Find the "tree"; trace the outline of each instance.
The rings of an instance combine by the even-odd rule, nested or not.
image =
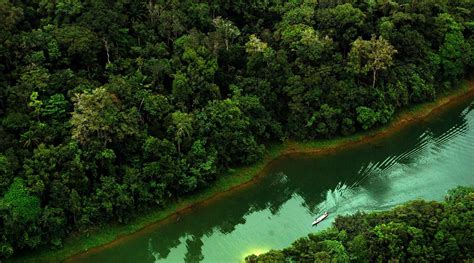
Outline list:
[[[323,34],[325,34],[329,36],[341,45],[343,55],[345,55],[350,47],[350,43],[360,36],[360,32],[366,23],[368,12],[366,10],[362,11],[362,10],[353,6],[356,4],[346,3],[333,6],[335,7],[323,8],[319,8],[316,13],[315,17],[316,23]],[[324,5],[323,3],[319,3],[319,5]]]
[[[72,213],[73,217],[73,221],[76,225],[78,216],[80,216],[82,208],[81,203],[81,198],[78,193],[75,189],[72,189],[70,195],[71,196],[69,205],[71,213]]]
[[[218,171],[217,160],[218,156],[216,151],[212,149],[207,149],[209,148],[202,140],[197,140],[192,145],[187,157],[187,162],[190,166],[189,167],[189,174],[195,177],[199,186],[204,186],[216,178]]]
[[[285,256],[281,251],[271,250],[267,252],[257,256],[253,255],[251,255],[245,258],[245,261],[249,263],[264,262],[284,262],[285,260]]]
[[[47,118],[50,118],[54,120],[61,121],[65,119],[66,119],[67,112],[69,104],[69,103],[65,98],[63,94],[54,94],[44,103],[44,107],[41,111],[41,115]]]
[[[81,13],[83,6],[79,0],[65,0],[51,1],[47,1],[41,0],[39,3],[40,10],[50,14],[54,14],[56,24],[67,23],[72,22],[72,19]]]
[[[184,12],[184,9],[180,8],[180,1],[174,0],[168,1],[159,0],[155,1],[149,1],[148,9],[150,22],[157,27],[157,30],[162,36],[167,38],[168,43],[174,40],[185,30],[186,16]]]
[[[41,212],[40,201],[38,197],[30,195],[28,189],[26,188],[24,180],[20,178],[15,178],[13,182],[10,186],[8,190],[0,201],[1,206],[7,207],[10,210],[15,221],[21,224],[25,224],[34,222],[37,219]]]
[[[4,195],[3,194],[6,189],[10,184],[13,178],[12,177],[11,165],[9,162],[8,158],[4,154],[0,154],[0,195]]]
[[[230,99],[212,101],[200,112],[196,114],[197,125],[200,138],[204,138],[208,142],[210,146],[217,150],[219,158],[219,164],[224,167],[228,167],[234,163],[239,163],[244,164],[252,162],[261,156],[263,150],[263,146],[258,144],[250,129],[250,121],[248,117],[243,114],[237,101]]]
[[[213,19],[213,23],[215,27],[217,32],[224,41],[225,42],[225,46],[227,51],[229,50],[229,43],[233,41],[234,39],[240,35],[240,31],[232,22],[222,18],[222,17],[219,16]]]
[[[327,104],[323,104],[318,111],[312,114],[311,118],[310,118],[305,126],[310,127],[316,126],[316,132],[319,136],[328,137],[334,135],[337,131],[340,125],[339,117],[342,111],[338,109],[333,108]]]
[[[7,257],[14,253],[16,249],[28,248],[32,249],[38,246],[42,242],[41,238],[41,234],[37,227],[37,223],[42,211],[39,198],[33,195],[31,195],[23,179],[16,177],[5,194],[0,200],[0,234],[3,238],[0,241],[0,257]]]
[[[374,126],[378,119],[377,113],[375,112],[370,108],[363,106],[361,106],[356,109],[357,113],[357,121],[361,124],[363,129],[366,130]]]
[[[171,116],[173,124],[175,128],[175,139],[177,143],[178,154],[179,153],[181,153],[181,144],[185,136],[186,137],[190,137],[193,127],[193,116],[190,114],[185,113],[181,112],[177,111],[179,112],[174,112]]]
[[[372,88],[375,88],[376,78],[378,72],[386,69],[393,64],[393,55],[397,52],[391,44],[381,36],[377,38],[374,34],[371,39],[372,40],[367,41],[360,38],[353,42],[351,50],[348,56],[350,71],[361,74],[365,74],[372,70]]]
[[[464,36],[462,32],[463,29],[461,25],[455,21],[451,14],[443,13],[436,18],[436,23],[438,26],[442,40],[439,50],[440,62],[445,79],[452,80],[457,79],[464,71],[464,64],[463,57],[470,57],[470,51],[465,42]]]
[[[75,25],[69,25],[59,28],[54,31],[54,36],[55,36],[61,50],[63,50],[69,60],[69,64],[75,63],[79,65],[83,65],[86,69],[90,69],[93,63],[96,63],[100,46],[101,46],[100,41],[96,33],[93,32],[87,28],[81,26]]]
[[[220,87],[215,84],[215,78],[218,67],[218,62],[216,58],[205,45],[205,35],[196,32],[192,33],[181,37],[175,41],[176,54],[174,58],[176,62],[175,65],[175,73],[173,76],[172,89],[172,93],[178,104],[183,110],[198,107],[202,107],[210,100],[220,98]]]
[[[13,52],[15,45],[16,41],[14,40],[15,32],[19,29],[15,26],[23,19],[24,11],[23,9],[15,5],[9,1],[2,0],[0,3],[0,21],[2,21],[0,24],[0,74],[0,82],[2,82],[6,76],[5,74],[8,72],[15,63],[15,59],[13,59]],[[3,94],[0,92],[0,103],[2,103],[2,99]]]
[[[249,39],[245,46],[246,48],[246,52],[250,54],[259,53],[264,52],[267,48],[268,47],[267,43],[264,42],[259,39],[255,34],[251,34],[249,37]]]
[[[23,14],[23,9],[19,7],[16,6],[9,1],[4,0],[0,2],[0,19],[2,22],[0,26],[0,32],[2,32],[6,33],[13,29],[16,23],[22,18]],[[2,41],[3,39],[4,38],[0,38]]]
[[[115,139],[121,140],[128,136],[137,134],[137,122],[136,109],[132,109],[128,111],[122,111],[118,98],[112,94],[107,92],[105,88],[101,87],[95,89],[91,92],[87,92],[77,95],[74,99],[74,111],[71,118],[72,130],[72,138],[79,141],[83,145],[97,140],[104,147]]]

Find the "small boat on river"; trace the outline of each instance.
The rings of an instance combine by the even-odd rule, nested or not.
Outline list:
[[[318,224],[322,221],[328,217],[328,212],[325,212],[324,214],[317,218],[313,221],[312,226],[314,226]]]

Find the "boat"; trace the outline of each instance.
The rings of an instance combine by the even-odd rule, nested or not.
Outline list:
[[[312,226],[314,226],[318,224],[328,217],[328,212],[325,212],[324,214],[317,218],[313,221]]]

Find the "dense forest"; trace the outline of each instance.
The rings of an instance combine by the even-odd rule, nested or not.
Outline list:
[[[291,247],[278,251],[273,250],[261,255],[251,255],[246,258],[246,262],[250,263],[263,262],[418,262],[452,262],[471,261],[474,257],[474,242],[472,238],[474,229],[474,188],[460,187],[449,192],[445,201],[441,203],[433,201],[429,202],[419,200],[411,202],[388,211],[365,214],[360,213],[336,218],[332,228],[316,234],[311,234],[294,242]]]
[[[350,134],[387,123],[398,110],[413,104],[433,100],[436,95],[456,87],[474,66],[474,2],[470,0],[273,0],[240,1],[218,0],[55,0],[0,0],[0,258],[40,247],[56,248],[61,246],[65,237],[110,222],[125,223],[138,214],[153,208],[165,207],[169,202],[198,191],[210,184],[231,167],[251,164],[263,156],[267,143],[289,140],[309,140]],[[384,214],[343,218],[336,221],[336,230],[347,225],[351,231],[333,230],[309,238],[314,241],[340,236],[357,247],[373,245],[350,224],[361,228],[370,226]],[[407,230],[415,243],[427,238],[414,224],[397,222],[378,226],[370,235],[387,233],[390,237]],[[468,255],[462,244],[450,241],[452,237],[444,232],[436,234],[437,242],[448,242],[458,254]],[[398,210],[418,208],[442,214],[443,204],[419,202]],[[339,251],[340,241],[327,241],[324,246]],[[376,255],[394,255],[397,251],[387,248]],[[431,249],[417,246],[409,255],[420,255],[418,249]],[[388,240],[376,239],[377,244],[388,244]],[[445,211],[457,210],[447,204]],[[433,258],[438,259],[438,251],[432,251]],[[330,254],[316,254],[324,258]]]

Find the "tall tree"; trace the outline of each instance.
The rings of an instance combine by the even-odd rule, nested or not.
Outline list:
[[[365,74],[372,71],[372,88],[375,88],[376,78],[378,72],[386,69],[393,64],[393,57],[398,51],[386,40],[380,36],[377,38],[374,34],[370,40],[363,40],[362,38],[358,38],[352,45],[352,47],[348,57],[349,61],[348,66],[351,68],[348,70],[361,74],[359,73]]]
[[[234,39],[240,35],[240,31],[232,22],[225,19],[219,16],[214,19],[213,18],[213,23],[219,36],[224,40],[225,45],[227,52],[229,49],[229,43],[233,41]]]
[[[178,153],[181,153],[181,144],[184,138],[186,137],[190,137],[193,127],[193,116],[190,114],[185,113],[181,112],[177,111],[179,112],[175,112],[171,115],[174,128],[175,128],[175,139],[177,143],[177,147]]]
[[[128,111],[122,111],[118,98],[107,91],[104,87],[94,89],[92,92],[86,92],[75,96],[74,111],[71,118],[72,130],[72,138],[78,140],[81,144],[86,144],[90,142],[97,141],[105,147],[110,142],[116,139],[120,140],[126,137],[137,133],[137,123],[138,119],[136,113],[136,109],[132,109]]]

